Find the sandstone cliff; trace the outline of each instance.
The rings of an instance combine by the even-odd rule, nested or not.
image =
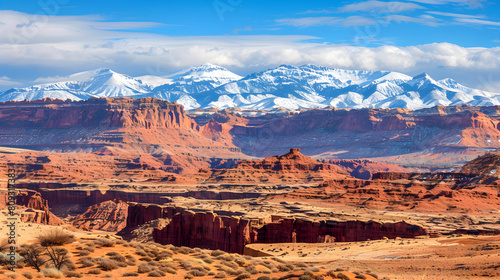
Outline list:
[[[16,202],[17,206],[22,206],[17,212],[21,221],[26,222],[43,224],[52,225],[60,225],[64,223],[61,219],[56,216],[51,212],[47,201],[38,192],[30,190],[22,189],[17,189]],[[8,200],[8,195],[5,188],[0,191],[0,208],[6,207]]]
[[[91,206],[83,213],[75,217],[72,223],[76,228],[87,230],[98,230],[115,232],[119,231],[126,227],[128,210],[128,204],[119,200],[110,200],[112,201],[107,201],[97,204]]]
[[[270,157],[260,160],[251,160],[243,161],[234,168],[218,170],[212,170],[212,173],[206,182],[244,183],[259,183],[263,182],[270,183],[290,183],[319,182],[333,178],[340,178],[349,176],[345,170],[339,166],[327,163],[323,163],[304,155],[300,153],[300,148],[292,148],[289,153],[279,156]]]
[[[189,211],[184,211],[183,213],[173,216],[169,224],[161,229],[154,229],[153,236],[155,242],[180,246],[197,247],[211,249],[218,249],[241,254],[246,244],[255,243],[280,243],[299,242],[310,243],[340,241],[359,241],[381,239],[385,237],[391,238],[400,237],[413,237],[427,234],[426,230],[419,226],[411,225],[404,222],[394,223],[362,222],[358,221],[346,222],[328,221],[316,222],[291,218],[280,219],[276,222],[261,225],[255,223],[248,219],[220,216],[210,212],[206,213],[196,213]]]

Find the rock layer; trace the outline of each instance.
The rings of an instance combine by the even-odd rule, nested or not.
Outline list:
[[[75,227],[86,230],[99,230],[115,232],[121,230],[126,227],[128,208],[128,204],[119,200],[112,200],[93,205],[90,207],[83,213],[75,217],[72,223]]]
[[[18,189],[16,196],[16,205],[24,207],[14,212],[19,213],[21,222],[27,222],[43,224],[50,225],[59,225],[63,224],[63,221],[53,214],[50,210],[48,202],[42,197],[40,193],[35,191],[23,189]],[[6,207],[8,200],[8,195],[6,191],[0,189],[0,208]]]
[[[340,241],[359,241],[379,239],[386,237],[390,238],[401,237],[409,238],[427,234],[426,230],[419,226],[408,224],[404,222],[396,223],[387,223],[351,221],[347,222],[329,221],[316,222],[292,218],[288,219],[280,219],[276,222],[260,225],[255,221],[233,217],[219,216],[213,213],[195,213],[191,211],[184,211],[183,213],[173,216],[169,224],[161,229],[154,229],[153,236],[155,242],[180,246],[197,247],[211,249],[218,249],[235,253],[242,253],[246,244],[255,243],[280,243],[299,242],[310,243]]]

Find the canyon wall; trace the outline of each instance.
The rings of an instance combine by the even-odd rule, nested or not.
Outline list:
[[[159,99],[147,98],[136,99],[132,98],[91,98],[86,101],[63,101],[46,98],[44,100],[0,103],[0,129],[35,129],[67,128],[82,127],[132,127],[155,128],[180,128],[200,130],[199,126],[190,118],[185,115],[183,106]]]
[[[48,201],[42,197],[40,193],[32,190],[21,189],[20,191],[18,188],[16,196],[16,205],[21,206],[21,207],[16,208],[15,213],[19,214],[20,221],[25,222],[44,224],[51,225],[59,225],[63,224],[63,221],[52,213],[49,208]],[[8,196],[6,190],[0,190],[0,208],[6,208],[8,200]]]
[[[424,235],[428,232],[422,227],[401,222],[397,223],[387,223],[352,221],[345,222],[333,221],[324,221],[318,222],[301,219],[285,218],[278,221],[266,224],[260,224],[256,221],[235,217],[219,216],[213,213],[195,213],[191,211],[184,211],[183,213],[173,216],[169,224],[162,229],[154,228],[153,237],[156,242],[163,244],[172,244],[176,246],[184,246],[223,250],[229,252],[242,254],[246,244],[255,243],[280,243],[299,242],[310,243],[340,241],[360,241],[399,237],[410,238],[420,235]]]
[[[198,191],[174,192],[148,192],[132,191],[110,190],[86,190],[70,189],[76,186],[76,184],[50,183],[18,183],[16,187],[33,190],[39,192],[49,203],[49,205],[72,204],[80,204],[85,206],[89,206],[111,200],[120,200],[126,202],[148,203],[161,205],[172,202],[171,197],[189,197],[206,200],[225,200],[251,198],[261,197],[261,193],[253,192],[238,192],[216,191],[206,191],[202,190]]]
[[[76,216],[72,223],[76,228],[87,230],[99,230],[116,232],[121,230],[126,227],[128,210],[128,204],[119,200],[111,200],[90,206],[84,213]]]

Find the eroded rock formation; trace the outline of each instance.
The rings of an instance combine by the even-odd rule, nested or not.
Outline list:
[[[252,243],[280,243],[299,242],[310,243],[340,241],[359,241],[381,239],[385,237],[389,238],[402,237],[408,238],[428,234],[424,228],[404,222],[396,223],[387,223],[352,221],[345,222],[333,221],[326,221],[316,222],[302,219],[286,218],[267,224],[257,224],[256,221],[234,217],[219,216],[211,212],[205,213],[195,213],[191,211],[184,211],[183,213],[173,216],[169,224],[165,228],[153,230],[153,237],[156,242],[163,244],[172,244],[176,246],[183,246],[222,250],[235,253],[243,253],[244,245]]]
[[[94,230],[113,231],[111,232],[119,231],[126,227],[128,212],[128,204],[119,200],[110,200],[112,201],[107,201],[97,204],[91,206],[83,213],[75,217],[72,223],[75,227],[86,230]]]
[[[37,223],[41,224],[54,225],[60,225],[64,223],[61,219],[56,216],[51,212],[47,201],[42,197],[40,193],[32,190],[18,189],[16,196],[16,205],[23,206],[15,212],[19,214],[20,221],[24,222]],[[0,208],[6,207],[9,201],[8,194],[5,189],[0,190]]]
[[[272,183],[287,182],[291,183],[317,181],[322,181],[333,178],[340,178],[349,176],[345,170],[337,165],[320,162],[300,153],[300,148],[292,148],[289,153],[283,155],[266,158],[262,160],[251,160],[243,161],[233,168],[229,169],[213,170],[211,176],[205,182],[218,182],[222,181],[227,183],[264,182]]]

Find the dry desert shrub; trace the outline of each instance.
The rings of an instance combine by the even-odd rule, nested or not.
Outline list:
[[[248,273],[243,273],[241,274],[237,277],[234,279],[237,280],[246,279],[251,278],[251,275]]]
[[[350,278],[346,275],[343,273],[341,272],[337,274],[337,278],[344,280],[349,280]]]
[[[196,251],[188,247],[187,247],[181,246],[183,247],[178,247],[175,251],[173,250],[174,252],[187,255],[187,254],[191,254],[196,252]]]
[[[137,262],[137,259],[134,257],[130,255],[126,255],[128,256],[125,256],[126,260],[126,264],[130,266],[135,266]]]
[[[9,250],[10,245],[7,237],[0,239],[0,252],[7,251]]]
[[[64,276],[62,272],[61,271],[54,268],[45,268],[41,271],[44,277],[53,278],[54,278],[58,279],[63,277]]]
[[[94,269],[90,269],[88,272],[88,274],[101,274],[101,269],[97,268],[92,268]]]
[[[125,245],[127,245],[127,242],[126,241],[121,239],[118,239],[114,241],[116,242],[114,243],[125,246],[126,247]]]
[[[33,277],[32,273],[29,271],[25,271],[23,272],[22,273],[22,274],[25,278],[30,279],[34,278]]]
[[[143,257],[138,260],[140,260],[146,262],[151,262],[152,260],[153,259],[148,256],[144,257]]]
[[[229,261],[221,261],[220,263],[223,265],[228,267],[232,269],[238,269],[238,265],[236,263]]]
[[[83,257],[79,259],[79,262],[82,266],[82,268],[91,267],[95,265],[96,264],[93,258],[89,257]]]
[[[206,263],[208,264],[212,264],[214,261],[214,259],[212,257],[208,256],[204,257],[203,255],[201,259],[202,260]]]
[[[170,258],[174,255],[173,254],[171,251],[167,250],[161,250],[163,251],[159,251],[155,254],[155,258],[153,258],[157,261],[159,261]]]
[[[221,255],[217,257],[218,260],[222,260],[229,261],[231,262],[235,260],[235,258],[233,254],[223,254],[225,255]]]
[[[147,273],[152,271],[152,268],[147,264],[140,264],[138,267],[138,273]]]
[[[79,256],[86,256],[90,255],[91,252],[89,250],[83,249],[79,251]]]
[[[107,258],[98,258],[97,260],[97,264],[98,262],[100,268],[105,271],[110,271],[118,268],[119,267],[118,263],[114,260]]]
[[[149,277],[161,277],[165,276],[165,273],[164,273],[160,271],[153,271],[149,273],[148,276]]]
[[[160,267],[162,266],[159,267],[160,271],[165,272],[171,274],[176,274],[177,272],[177,270],[173,267]]]
[[[62,246],[62,245],[71,243],[75,241],[74,237],[70,234],[59,228],[55,228],[48,231],[42,234],[37,238],[39,242],[40,245],[45,247],[52,246]]]
[[[217,272],[214,277],[214,278],[219,279],[228,277],[227,276],[227,274],[223,271],[219,271],[221,272]]]
[[[249,265],[245,267],[245,270],[249,273],[253,275],[257,274],[260,272],[254,267],[256,266],[250,265]]]
[[[207,274],[207,272],[203,270],[193,269],[188,272],[188,273],[192,274],[194,276],[199,277],[206,276]]]
[[[86,250],[92,253],[95,251],[95,246],[94,248],[93,243],[90,243],[89,245],[83,248],[83,250]]]
[[[118,262],[118,265],[121,266],[123,266],[120,263],[125,263],[127,259],[120,254],[116,252],[110,252],[106,254],[109,258],[110,259],[115,261]]]
[[[77,269],[77,267],[74,262],[70,259],[68,259],[64,264],[63,266],[65,270],[73,271]]]
[[[135,253],[136,254],[140,256],[147,256],[147,253],[142,249],[137,249]]]
[[[69,278],[73,277],[76,278],[82,278],[83,276],[82,274],[72,271],[66,271],[68,272],[64,272],[64,275]]]
[[[293,270],[288,266],[283,264],[279,264],[277,268],[279,269],[279,271],[283,272],[287,272],[291,270]]]
[[[98,247],[114,247],[115,243],[115,241],[109,239],[103,238],[99,238],[93,241],[93,243]]]
[[[211,252],[211,256],[216,257],[226,254],[224,251],[218,250],[213,251]]]
[[[130,242],[129,241],[129,245],[134,248],[138,249],[142,249],[140,250],[144,249],[144,247],[141,243],[134,241]]]
[[[14,273],[6,273],[5,276],[9,277],[7,278],[16,279],[18,276],[18,274]]]
[[[316,267],[310,267],[305,271],[314,272],[319,272],[319,269]],[[312,276],[312,273],[311,274]]]
[[[367,277],[365,275],[359,274],[354,277],[357,279],[361,279],[366,280]]]
[[[135,277],[139,276],[139,274],[135,272],[126,272],[125,274],[124,272],[122,276],[125,277]]]

